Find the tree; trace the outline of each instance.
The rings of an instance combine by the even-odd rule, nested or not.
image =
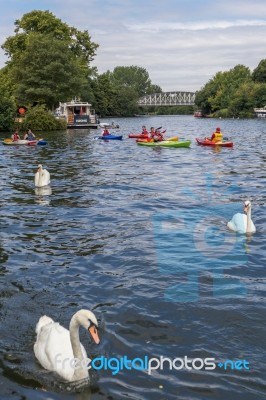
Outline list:
[[[47,105],[50,109],[54,109],[55,105],[61,100],[66,99],[79,95],[84,85],[87,85],[87,80],[83,72],[83,68],[78,59],[75,58],[65,42],[57,40],[52,40],[51,35],[36,34],[28,36],[28,40],[27,47],[20,56],[12,65],[11,70],[13,79],[16,84],[15,94],[20,101],[31,103],[42,103]]]
[[[48,35],[53,39],[62,41],[66,43],[75,56],[83,59],[88,64],[92,61],[95,55],[98,44],[92,42],[88,31],[80,31],[73,27],[70,27],[50,12],[46,11],[34,10],[34,11],[24,14],[22,18],[15,21],[15,35],[8,37],[2,46],[9,58],[11,58],[22,53],[27,47],[28,36],[35,33],[39,34]]]
[[[69,26],[56,17],[50,11],[40,11],[36,10],[23,15],[21,19],[15,21],[15,35],[8,37],[2,47],[10,59],[7,64],[8,75],[16,87],[15,93],[19,99],[26,101],[32,104],[36,102],[46,104],[49,108],[53,108],[60,100],[69,100],[73,96],[78,96],[86,94],[89,89],[89,77],[95,74],[95,69],[90,68],[90,63],[95,55],[98,45],[92,41],[87,31],[80,31],[73,27]]]
[[[242,65],[238,65],[228,71],[222,72],[218,72],[196,95],[195,104],[202,109],[203,112],[208,114],[217,112],[223,109],[223,116],[228,113],[228,108],[233,98],[236,96],[240,87],[244,84],[248,84],[252,82],[251,74],[249,68]]]
[[[16,105],[13,97],[5,97],[1,96],[0,99],[0,130],[7,131],[14,129],[16,110]]]
[[[137,104],[138,99],[146,94],[150,94],[156,92],[161,92],[161,87],[152,84],[148,73],[145,68],[134,66],[124,67],[126,66],[117,66],[113,72],[107,71],[104,78],[109,80],[109,84],[112,89],[113,96],[112,109],[116,111],[114,115],[129,116],[138,113],[140,109]]]
[[[258,68],[255,68],[252,74],[252,79],[256,82],[262,83],[266,83],[266,59],[262,59],[264,60],[261,60],[257,67]]]
[[[229,116],[240,117],[245,117],[252,116],[254,113],[254,98],[253,94],[254,90],[254,83],[252,82],[244,82],[236,91],[229,104],[228,108]]]
[[[0,69],[0,89],[1,97],[11,97],[15,89],[14,84],[10,76],[8,67],[6,65],[4,68]]]
[[[160,87],[152,85],[149,75],[146,69],[142,67],[134,66],[119,66],[114,69],[114,71],[108,75],[110,75],[110,79],[114,86],[118,88],[129,88],[134,89],[138,97],[141,97],[147,94],[152,94],[155,87],[157,91]]]

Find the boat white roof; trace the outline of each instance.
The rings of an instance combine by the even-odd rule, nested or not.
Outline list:
[[[60,102],[60,106],[64,106],[62,105],[69,106],[91,106],[91,104],[87,102],[78,100],[70,100],[72,101],[64,102]]]

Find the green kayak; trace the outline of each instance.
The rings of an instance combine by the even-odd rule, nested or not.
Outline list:
[[[164,140],[166,141],[154,142],[137,142],[138,145],[140,145],[154,147],[158,146],[161,147],[169,147],[173,148],[180,147],[189,147],[191,143],[191,141],[170,141]]]

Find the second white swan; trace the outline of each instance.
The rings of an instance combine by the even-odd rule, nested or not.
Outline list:
[[[248,200],[244,202],[244,214],[242,213],[236,213],[232,218],[227,224],[228,228],[236,232],[244,234],[247,233],[254,233],[256,232],[256,228],[251,218],[251,202]]]

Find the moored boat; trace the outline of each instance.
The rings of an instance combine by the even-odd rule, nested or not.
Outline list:
[[[229,141],[225,141],[215,142],[212,141],[207,139],[207,138],[202,139],[196,138],[196,140],[199,145],[208,146],[214,146],[229,147],[233,147],[233,142]]]
[[[88,128],[92,128],[97,129],[99,124],[98,117],[93,109],[91,109],[91,105],[87,102],[81,101],[78,99],[74,99],[69,102],[62,103],[60,102],[59,106],[56,110],[56,117],[60,119],[61,117],[67,121],[67,128],[77,129]]]

